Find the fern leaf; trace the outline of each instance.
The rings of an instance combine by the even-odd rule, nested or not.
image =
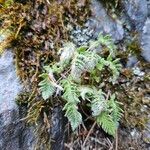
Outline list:
[[[108,35],[104,36],[101,34],[99,34],[98,40],[100,44],[105,45],[108,49],[110,55],[114,57],[116,52],[116,47],[113,42],[111,37]]]
[[[117,125],[118,123],[118,122],[122,116],[122,112],[124,111],[120,108],[119,101],[118,103],[115,99],[115,95],[113,94],[108,102],[108,106],[111,111],[111,115],[113,119],[114,123],[115,121]]]
[[[112,60],[112,57],[109,56],[107,59],[106,63],[108,67],[109,67],[112,72],[112,76],[113,75],[111,80],[109,81],[114,82],[115,82],[119,76],[121,68],[122,67],[120,63],[119,64],[119,59]]]
[[[106,101],[103,94],[101,90],[99,91],[95,90],[93,94],[93,99],[92,97],[93,100],[91,102],[91,106],[92,114],[93,116],[97,116],[101,114],[100,113],[106,109]]]
[[[93,88],[92,88],[85,86],[80,86],[79,89],[81,98],[84,100],[87,99],[89,99],[89,96],[90,98],[93,93]]]
[[[63,45],[65,46],[59,50],[58,54],[62,54],[60,56],[60,62],[63,62],[67,60],[67,61],[71,59],[73,56],[76,49],[75,45],[73,43],[69,42]]]
[[[106,62],[104,58],[99,58],[99,60],[96,66],[97,69],[101,71],[104,67]]]
[[[74,83],[69,79],[65,79],[61,81],[61,84],[64,89],[64,94],[61,96],[68,102],[73,103],[77,104],[76,103],[80,102],[79,98],[79,94],[76,84]]]
[[[63,110],[67,111],[66,112],[65,115],[68,119],[71,125],[73,131],[80,125],[82,121],[82,117],[80,113],[79,114],[78,109],[76,105],[72,103],[68,103],[64,106]]]
[[[39,83],[40,89],[41,90],[43,99],[46,100],[47,99],[54,94],[56,88],[52,85],[52,83],[49,79],[49,78],[48,74],[44,73],[43,74],[39,76],[44,79]]]
[[[73,59],[71,69],[71,74],[74,79],[75,80],[79,80],[80,77],[83,72],[86,71],[91,72],[93,70],[97,63],[99,59],[99,57],[95,52],[87,51],[83,51],[85,52],[77,53],[76,53],[75,57]]]
[[[98,116],[96,117],[96,121],[98,125],[100,125],[105,132],[113,136],[115,136],[115,134],[117,127],[116,125],[109,114],[107,112],[103,112]]]

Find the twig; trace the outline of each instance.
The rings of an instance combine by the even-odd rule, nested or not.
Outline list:
[[[116,130],[116,135],[115,146],[115,150],[118,150],[118,130]]]
[[[85,139],[84,144],[83,142],[82,148],[84,148],[87,141],[94,128],[96,124],[96,121],[95,121],[92,126]]]

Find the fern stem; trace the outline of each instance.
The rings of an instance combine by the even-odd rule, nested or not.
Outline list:
[[[92,126],[88,133],[82,146],[83,150],[84,148],[86,143],[89,137],[96,125],[96,121],[95,121]]]

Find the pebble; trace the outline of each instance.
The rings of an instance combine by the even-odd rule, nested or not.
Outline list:
[[[135,67],[134,66],[133,71],[134,75],[136,75],[140,77],[144,76],[146,74],[144,72],[139,69],[141,68]]]

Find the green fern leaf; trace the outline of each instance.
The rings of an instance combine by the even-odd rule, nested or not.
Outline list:
[[[71,125],[73,131],[80,125],[82,121],[82,117],[80,113],[79,114],[78,109],[76,105],[72,103],[68,103],[64,106],[63,110],[67,111],[66,112],[65,115],[68,119]]]
[[[111,112],[110,112],[114,122],[116,122],[116,126],[118,123],[118,122],[122,116],[122,112],[124,111],[120,108],[120,103],[115,100],[115,95],[113,94],[108,102],[108,106]]]
[[[92,114],[93,116],[97,116],[101,114],[100,113],[106,109],[106,101],[104,97],[103,93],[100,89],[100,91],[94,90],[92,99],[93,99],[91,102],[91,106]]]
[[[75,45],[73,43],[69,42],[63,45],[65,46],[59,50],[58,54],[60,54],[60,62],[62,62],[69,61],[73,56],[76,49]]]
[[[103,112],[98,116],[96,117],[96,121],[98,125],[100,125],[105,132],[113,136],[115,136],[115,134],[117,127],[116,125],[112,119],[112,118],[107,112]]]
[[[68,102],[73,103],[77,104],[76,103],[80,102],[79,98],[79,94],[76,84],[74,83],[69,79],[65,79],[61,81],[61,84],[64,89],[64,94],[61,96]]]
[[[43,74],[39,76],[44,79],[39,83],[40,89],[41,90],[43,99],[46,100],[47,99],[54,94],[56,88],[54,87],[49,79],[49,78],[48,74],[44,73]]]
[[[119,63],[119,59],[112,60],[112,58],[113,57],[109,56],[106,61],[106,65],[109,67],[112,72],[112,76],[113,75],[111,80],[109,81],[114,82],[115,82],[119,76],[121,68],[122,68],[121,64]]]
[[[73,59],[71,69],[71,74],[74,79],[75,80],[79,80],[79,77],[80,79],[82,73],[86,71],[91,72],[94,68],[98,62],[99,58],[99,54],[98,56],[95,52],[88,51],[84,51],[79,53],[76,52],[75,57]]]
[[[114,57],[116,52],[116,47],[113,42],[111,37],[108,35],[104,36],[101,34],[99,34],[98,40],[100,44],[105,45],[108,49],[110,55]]]
[[[84,100],[88,99],[88,101],[91,96],[92,94],[93,96],[93,88],[92,88],[85,86],[80,86],[79,89],[80,95],[83,100]]]

